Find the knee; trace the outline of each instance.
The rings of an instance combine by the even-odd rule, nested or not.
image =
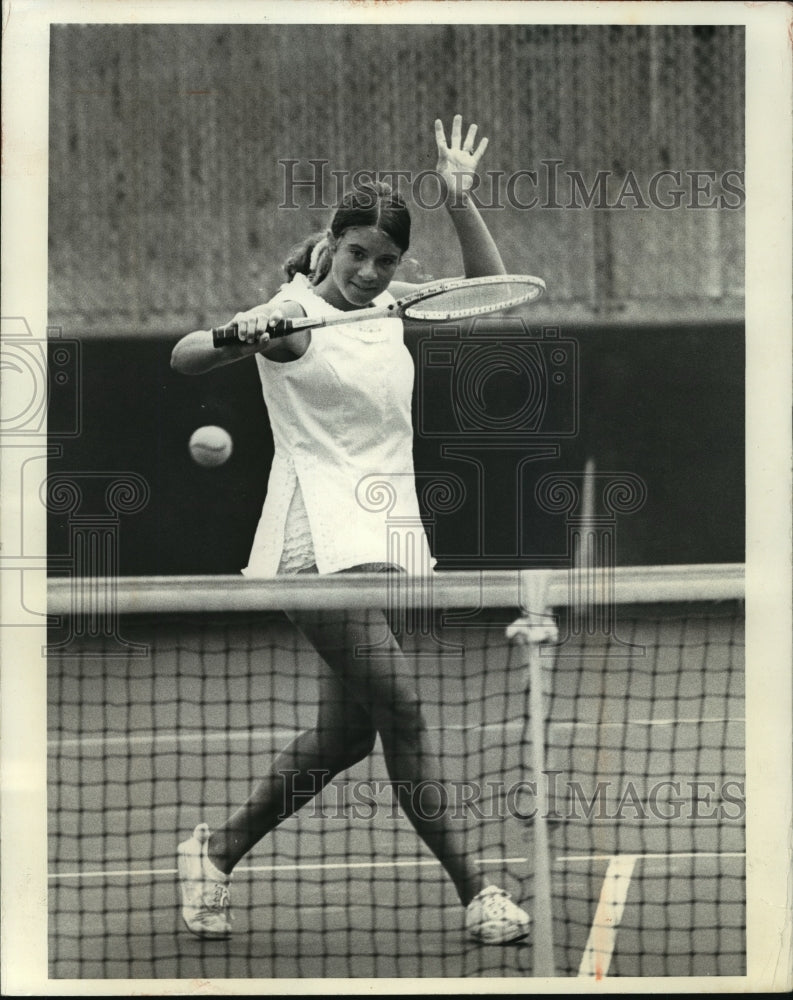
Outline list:
[[[374,729],[351,734],[346,741],[345,753],[346,761],[345,767],[350,767],[369,756],[373,752],[375,745],[377,733]]]
[[[343,732],[335,731],[331,739],[326,732],[324,739],[320,738],[325,747],[327,760],[334,773],[338,773],[353,766],[370,755],[374,748],[377,734],[375,730],[350,730]]]
[[[407,740],[413,743],[420,734],[426,730],[426,723],[420,701],[415,691],[402,692],[397,697],[385,704],[378,706],[376,713],[379,731],[385,740]]]

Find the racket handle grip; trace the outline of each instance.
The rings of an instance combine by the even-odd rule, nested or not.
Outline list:
[[[212,328],[212,339],[214,348],[221,348],[233,344],[246,344],[244,337],[240,338],[240,326],[236,321],[217,328]],[[274,339],[285,336],[292,332],[293,322],[288,319],[281,319],[275,326],[267,328],[266,334],[262,334],[260,338]]]
[[[238,334],[238,327],[236,323],[231,323],[218,328],[212,328],[212,332],[213,346],[217,349],[233,343],[239,343]]]

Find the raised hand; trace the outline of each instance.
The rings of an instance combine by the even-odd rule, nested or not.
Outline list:
[[[476,148],[474,145],[478,128],[477,124],[470,124],[463,141],[462,136],[462,116],[458,114],[453,117],[450,143],[448,143],[441,119],[435,120],[435,133],[438,155],[436,170],[445,187],[444,195],[458,202],[464,193],[472,188],[479,163],[488,145],[488,138],[482,138]]]

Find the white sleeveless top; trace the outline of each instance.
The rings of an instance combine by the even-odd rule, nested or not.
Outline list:
[[[402,322],[395,318],[345,324],[312,331],[310,346],[302,357],[282,363],[255,355],[272,430],[275,449],[264,505],[244,576],[270,576],[314,563],[322,574],[366,563],[385,562],[401,566],[409,573],[426,574],[434,564],[420,516],[415,486],[411,405],[414,376],[413,359],[404,344]],[[310,315],[342,313],[316,295],[305,276],[296,275],[270,302],[295,301]],[[374,301],[378,305],[390,304],[394,298],[385,292]]]

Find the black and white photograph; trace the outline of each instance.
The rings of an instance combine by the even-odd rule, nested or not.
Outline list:
[[[2,987],[3,995],[426,992],[779,992],[791,989],[790,829],[791,825],[791,13],[787,4],[448,2],[35,3],[4,3],[2,389]]]

